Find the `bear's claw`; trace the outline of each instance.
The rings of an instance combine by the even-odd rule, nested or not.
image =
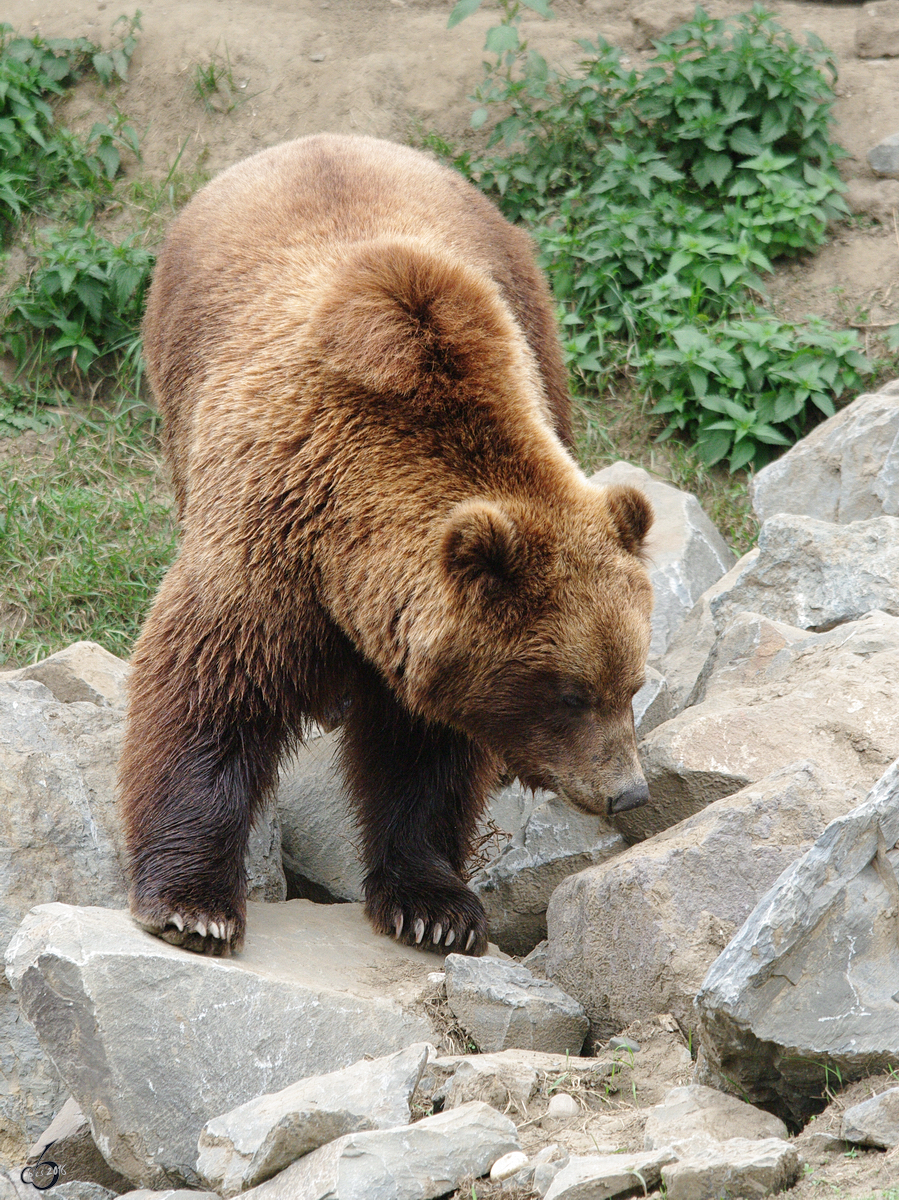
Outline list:
[[[459,879],[438,884],[431,882],[417,889],[407,878],[401,888],[393,879],[385,879],[380,873],[369,877],[366,883],[366,912],[375,929],[404,944],[439,953],[447,953],[453,946],[456,953],[480,955],[487,949],[487,920],[483,907],[478,899]]]
[[[220,915],[213,919],[207,914],[190,915],[185,910],[170,909],[158,906],[152,911],[141,911],[137,905],[132,905],[132,919],[142,928],[170,944],[197,953],[209,956],[228,957],[242,948],[245,928],[242,920],[235,917],[227,918]]]

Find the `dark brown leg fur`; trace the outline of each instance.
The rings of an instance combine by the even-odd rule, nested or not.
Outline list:
[[[365,866],[366,912],[375,929],[405,943],[440,952],[483,954],[487,946],[487,921],[483,906],[461,879],[479,814],[496,772],[494,760],[462,734],[412,717],[385,687],[372,678],[354,699],[343,725],[342,760],[362,825]]]
[[[157,606],[134,653],[128,726],[120,769],[120,791],[131,870],[131,911],[142,927],[170,942],[200,953],[220,955],[241,949],[246,923],[246,881],[244,860],[251,823],[274,779],[282,730],[229,652],[227,641],[220,642],[216,654],[217,676],[211,685],[208,664],[199,664],[209,647],[198,638],[189,648],[183,622],[177,630],[178,610]],[[203,626],[195,609],[192,629]]]

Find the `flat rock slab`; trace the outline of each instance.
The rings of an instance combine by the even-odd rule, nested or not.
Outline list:
[[[670,1089],[663,1102],[649,1110],[644,1133],[644,1148],[648,1150],[669,1146],[677,1151],[680,1144],[699,1135],[722,1142],[735,1138],[760,1140],[773,1138],[787,1140],[789,1135],[786,1125],[777,1117],[718,1090],[695,1084]]]
[[[484,1176],[503,1155],[521,1149],[513,1122],[485,1104],[473,1102],[398,1129],[349,1134],[305,1156],[274,1178],[245,1193],[246,1200],[433,1200],[453,1191],[466,1176]]]
[[[899,829],[899,759],[877,783],[861,806],[832,822],[807,853],[794,864],[761,899],[735,938],[713,963],[697,997],[703,1068],[697,1081],[738,1088],[749,1100],[801,1124],[819,1107],[829,1079],[840,1078],[844,1083],[884,1071],[899,1060],[899,1024],[895,997],[899,992],[899,882],[897,876]]]
[[[669,1200],[717,1200],[724,1196],[745,1196],[760,1197],[782,1192],[795,1182],[800,1172],[800,1164],[795,1147],[779,1138],[758,1140],[741,1138],[732,1138],[721,1143],[698,1146],[688,1155],[662,1169],[662,1180]]]
[[[246,950],[236,959],[208,958],[187,953],[145,933],[123,911],[50,904],[31,911],[10,945],[7,973],[23,1009],[69,1089],[89,1119],[95,1141],[110,1164],[135,1183],[153,1188],[196,1182],[197,1140],[204,1122],[260,1095],[277,1091],[301,1079],[345,1067],[367,1055],[380,1056],[434,1037],[428,1021],[410,1009],[434,964],[434,958],[373,934],[358,905],[323,906],[296,901],[275,905],[249,905]]]
[[[588,1019],[581,1004],[548,980],[535,977],[527,968],[488,956],[473,958],[452,954],[446,957],[446,988],[449,1007],[483,1052],[491,1052],[513,1048],[579,1055],[589,1027]]]
[[[661,1179],[662,1168],[674,1160],[674,1154],[668,1148],[647,1152],[573,1157],[555,1176],[543,1200],[607,1200],[623,1193],[645,1192],[656,1187]]]
[[[739,611],[752,611],[793,626],[810,629],[824,629],[858,619],[878,609],[899,616],[899,517],[887,515],[842,525],[802,515],[778,514],[765,521],[759,535],[758,556],[748,561],[727,590],[718,592],[710,601],[711,614],[719,633]]]
[[[786,765],[807,758],[834,781],[849,787],[870,788],[892,761],[899,746],[899,618],[874,611],[863,618],[823,633],[808,633],[804,639],[781,636],[779,652],[761,655],[746,644],[742,663],[734,664],[729,654],[738,652],[737,626],[745,632],[760,619],[738,614],[718,640],[732,649],[712,653],[709,667],[700,673],[704,698],[653,731],[640,745],[641,761],[652,798],[648,806],[615,815],[615,824],[631,842],[649,837]]]
[[[359,1062],[340,1071],[303,1080],[279,1092],[256,1098],[205,1124],[199,1139],[198,1171],[202,1178],[223,1196],[230,1197],[268,1179],[304,1155],[346,1134],[407,1124],[410,1119],[410,1102],[428,1057],[428,1043],[418,1043],[393,1055]]]

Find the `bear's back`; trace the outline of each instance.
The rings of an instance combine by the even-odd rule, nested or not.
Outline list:
[[[536,357],[557,433],[570,442],[569,398],[550,294],[535,263],[530,237],[504,220],[496,208],[459,174],[411,148],[369,138],[335,135],[316,135],[267,149],[228,169],[200,191],[175,222],[159,258],[148,300],[143,333],[148,372],[166,428],[166,441],[180,501],[184,502],[180,463],[191,432],[192,415],[205,379],[228,363],[235,372],[253,358],[263,357],[275,340],[292,336],[307,316],[330,273],[353,244],[387,238],[414,238],[487,274],[496,283]]]

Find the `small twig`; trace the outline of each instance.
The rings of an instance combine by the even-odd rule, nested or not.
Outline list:
[[[881,323],[864,323],[848,322],[849,327],[859,330],[868,331],[882,329],[889,329],[899,323],[899,317],[896,321]]]

